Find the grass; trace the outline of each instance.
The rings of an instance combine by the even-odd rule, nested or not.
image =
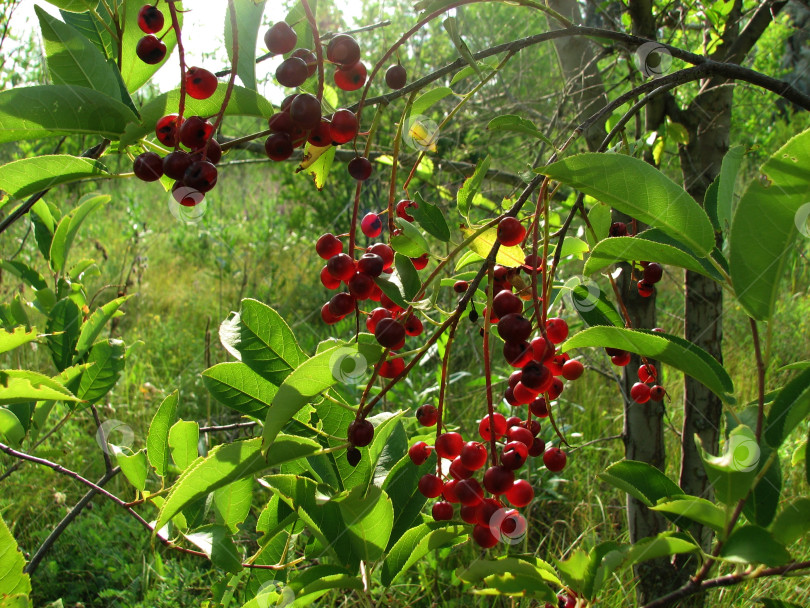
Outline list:
[[[127,303],[117,331],[132,347],[123,376],[100,411],[101,418],[122,420],[132,429],[135,450],[143,448],[148,427],[159,401],[174,388],[181,390],[180,417],[219,424],[238,420],[238,416],[210,399],[201,381],[200,372],[227,357],[217,338],[218,325],[246,297],[254,297],[276,308],[290,323],[307,353],[331,333],[317,318],[325,293],[317,278],[320,262],[311,251],[323,209],[294,203],[296,191],[282,186],[283,178],[245,166],[220,182],[202,223],[186,227],[168,213],[165,196],[155,184],[115,183],[109,208],[93,217],[73,249],[71,261],[94,256],[100,273],[86,282],[99,303],[111,298],[128,281],[127,292],[138,294]],[[33,579],[37,606],[62,598],[65,604],[122,607],[196,605],[211,597],[211,585],[228,583],[207,562],[151,549],[148,538],[138,525],[98,498],[61,539]],[[611,538],[627,543],[625,495],[597,478],[607,465],[623,458],[622,432],[622,402],[614,382],[593,371],[567,389],[556,416],[572,446],[603,439],[582,449],[573,449],[565,473],[557,477],[536,466],[525,471],[539,492],[526,512],[531,530],[520,550],[551,560]],[[0,510],[24,550],[30,553],[85,490],[45,469],[25,465],[3,482]],[[373,588],[373,598],[380,606],[528,606],[532,603],[472,596],[452,571],[481,554],[469,546],[431,553],[385,594]],[[771,389],[791,376],[777,368],[810,354],[806,266],[797,265],[788,283],[791,295],[781,300],[770,340]],[[485,393],[479,377],[480,349],[477,327],[464,320],[457,335],[448,400],[448,423],[470,430],[485,409]],[[37,452],[70,465],[87,478],[99,478],[105,469],[95,440],[95,424],[86,412],[73,418]],[[723,321],[727,345],[725,362],[744,400],[755,397],[749,336],[742,312],[729,305]],[[709,605],[742,606],[766,594],[807,606],[810,594],[804,580],[760,580],[739,587],[711,592]],[[410,410],[435,397],[435,358],[388,395],[385,408]],[[681,377],[667,370],[666,385],[670,393],[667,474],[677,480]],[[659,317],[665,329],[679,331],[680,295],[674,281],[665,279],[659,298]],[[609,582],[601,606],[625,606],[633,603],[633,578],[624,575]],[[47,354],[42,347],[2,356],[4,365],[50,370]],[[786,495],[806,493],[802,466],[784,467]],[[365,605],[363,597],[331,593],[319,605]],[[788,462],[807,432],[806,424],[783,448],[783,462]],[[18,245],[26,227],[17,225],[14,238],[4,239],[2,255],[8,256]],[[586,365],[611,372],[603,354],[586,353]],[[108,487],[120,496],[134,498],[130,485],[117,478]],[[33,262],[37,255],[29,237],[17,259]],[[810,543],[803,537],[792,550],[798,558],[810,554]],[[255,492],[253,519],[269,496]],[[5,301],[19,286],[6,280],[2,286]],[[54,423],[66,412],[55,409],[49,422]],[[543,433],[549,441],[554,434],[546,423]]]

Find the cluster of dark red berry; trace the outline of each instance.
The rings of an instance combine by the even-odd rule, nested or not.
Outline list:
[[[654,292],[654,285],[660,281],[663,275],[663,268],[660,264],[653,262],[641,261],[639,263],[643,270],[641,279],[637,282],[637,286],[639,295],[646,298],[652,296]],[[614,222],[611,226],[609,232],[609,236],[613,237],[622,236],[628,236],[628,229],[626,224],[622,222]]]
[[[170,114],[159,119],[154,129],[159,143],[174,150],[163,157],[152,151],[142,153],[133,160],[133,171],[137,178],[147,182],[159,180],[164,175],[174,180],[172,195],[179,204],[190,207],[199,204],[204,199],[204,194],[216,185],[218,173],[215,165],[220,161],[222,154],[221,146],[213,137],[214,126],[207,118],[199,116],[183,117],[177,114]],[[138,25],[149,34],[141,39],[136,50],[139,57],[147,63],[159,63],[165,56],[166,46],[152,34],[163,29],[164,16],[156,6],[146,5],[139,11]],[[206,69],[198,67],[188,67],[184,76],[184,88],[187,95],[195,99],[206,99],[212,96],[219,84],[215,75]]]

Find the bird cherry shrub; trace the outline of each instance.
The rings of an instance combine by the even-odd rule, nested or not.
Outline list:
[[[410,75],[396,58],[416,32],[462,2],[422,3],[418,23],[386,49],[362,48],[362,31],[323,34],[309,1],[301,0],[286,18],[260,33],[261,5],[229,0],[225,20],[231,68],[222,76],[186,61],[181,5],[165,0],[152,6],[123,2],[100,31],[113,48],[111,62],[81,31],[42,12],[41,22],[72,42],[73,63],[60,60],[57,46],[45,47],[54,82],[74,83],[78,73],[92,76],[88,82],[38,87],[39,98],[54,103],[54,124],[18,106],[10,123],[25,139],[64,133],[95,133],[104,139],[82,157],[33,157],[30,171],[1,172],[0,186],[19,199],[77,179],[113,177],[100,158],[111,151],[131,158],[132,174],[183,207],[197,207],[219,182],[219,168],[231,149],[258,139],[271,163],[297,162],[321,189],[331,171],[344,170],[357,183],[346,234],[327,225],[312,247],[325,293],[319,319],[332,334],[310,355],[301,349],[289,325],[269,306],[249,298],[220,325],[220,341],[233,358],[202,373],[206,387],[219,402],[244,416],[256,437],[223,443],[198,456],[199,427],[181,420],[175,391],[156,409],[143,450],[114,449],[115,461],[138,494],[132,503],[104,491],[168,549],[209,559],[222,576],[210,605],[238,596],[245,606],[310,604],[330,589],[387,589],[430,551],[468,544],[486,552],[455,571],[459,579],[486,593],[531,597],[547,606],[584,607],[596,602],[609,579],[648,559],[685,554],[702,556],[693,578],[656,606],[717,586],[809,569],[788,550],[793,538],[808,528],[808,498],[781,504],[780,446],[810,410],[807,367],[767,399],[758,322],[769,322],[780,285],[773,272],[801,229],[795,220],[808,192],[810,133],[801,133],[773,155],[734,208],[730,228],[717,222],[717,209],[732,209],[730,195],[709,214],[662,172],[629,154],[568,153],[571,140],[538,165],[499,212],[488,214],[476,204],[493,158],[467,168],[467,179],[454,191],[419,182],[418,167],[435,148],[432,134],[410,120],[414,106],[427,113],[447,93],[432,87],[437,72]],[[715,500],[687,495],[659,470],[644,462],[625,460],[608,466],[602,478],[681,527],[631,545],[612,540],[574,550],[567,559],[534,556],[536,541],[524,509],[538,499],[543,482],[565,473],[578,454],[556,420],[567,388],[587,373],[586,353],[605,355],[618,370],[640,355],[637,380],[624,398],[630,408],[665,407],[664,365],[696,378],[721,398],[731,411],[723,455],[700,452]],[[719,282],[750,317],[760,398],[750,407],[736,405],[733,381],[721,364],[696,345],[658,328],[633,327],[615,280],[619,263],[645,298],[653,296],[665,269],[697,272]],[[49,399],[87,405],[104,394],[85,363],[107,372],[102,343],[92,344],[124,299],[78,314],[73,290],[49,307],[45,285],[25,269],[12,265],[29,282],[53,320],[72,313],[81,331],[49,321],[47,339],[62,374],[49,379],[24,370],[4,370],[2,452],[80,479],[67,466],[25,453],[33,440],[23,412],[6,404]],[[464,404],[477,413],[473,428],[457,427],[448,396],[456,333],[462,322],[476,326],[485,398]],[[57,221],[28,199],[59,281],[67,248],[89,208],[84,205]],[[382,406],[429,356],[440,360],[434,401]],[[177,49],[178,88],[136,108],[131,96]],[[256,91],[256,39],[280,62],[273,79],[290,93],[276,108]],[[42,338],[7,306],[3,351]],[[266,118],[268,129],[228,139],[221,134],[228,115]],[[361,217],[361,193],[370,178],[389,182],[388,198]],[[510,49],[454,107],[441,124],[446,124],[515,54]],[[488,126],[533,137],[540,131],[523,117],[506,114]],[[23,606],[30,583],[19,561],[8,576]],[[717,535],[708,552],[685,529],[691,523],[706,525]],[[244,530],[251,503],[262,504],[255,530]],[[397,126],[392,142],[377,137],[383,120]],[[609,207],[635,218],[630,225],[611,221]],[[372,162],[374,147],[390,152],[390,165]],[[403,154],[405,140],[416,142],[417,156]],[[580,193],[574,204],[561,202],[565,191]],[[2,527],[0,542],[14,547],[14,539]],[[721,577],[724,562],[737,563],[736,571]],[[566,21],[541,5],[530,3],[564,25]],[[717,232],[728,241],[723,251],[714,246]],[[63,107],[67,95],[88,105]],[[564,223],[552,225],[552,213],[568,214]],[[0,111],[14,98],[0,91]],[[391,103],[408,95],[400,115]],[[585,241],[570,232],[575,220]],[[96,11],[81,17],[95,23]]]

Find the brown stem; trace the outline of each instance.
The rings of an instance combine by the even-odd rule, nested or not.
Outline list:
[[[175,32],[176,36],[180,69],[180,96],[178,106],[178,121],[182,120],[185,108],[186,88],[185,82],[186,78],[186,69],[184,48],[181,37],[181,29],[177,15],[177,10],[175,6],[175,0],[167,0],[168,5],[172,21],[172,26]],[[179,150],[179,140],[175,148]]]
[[[221,107],[217,115],[212,130],[212,134],[216,132],[222,121],[230,99],[235,83],[235,79],[237,74],[239,53],[238,36],[238,27],[234,0],[228,0],[231,30],[232,34],[233,47],[232,52],[232,64],[229,79]],[[203,150],[203,159],[205,159],[207,149],[207,145]]]
[[[318,81],[317,98],[320,102],[323,96],[324,84],[324,67],[323,52],[316,20],[307,0],[301,0],[303,6],[307,16],[308,21],[312,31],[317,62],[318,74]]]
[[[486,265],[488,282],[487,289],[487,308],[484,316],[483,355],[486,392],[488,417],[490,434],[490,452],[491,466],[497,466],[498,461],[497,456],[497,449],[494,412],[494,403],[491,376],[491,356],[489,344],[489,340],[491,332],[491,320],[494,294],[494,265],[490,260]]]

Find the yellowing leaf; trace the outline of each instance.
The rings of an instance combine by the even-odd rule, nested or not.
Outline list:
[[[524,252],[520,246],[512,246],[508,247],[502,246],[497,250],[496,263],[506,267],[513,268],[524,264],[525,258]],[[497,229],[494,227],[483,232],[469,244],[469,248],[476,253],[484,258],[488,256],[492,248],[496,244]],[[474,230],[466,228],[461,229],[464,236],[468,238],[474,234]]]

